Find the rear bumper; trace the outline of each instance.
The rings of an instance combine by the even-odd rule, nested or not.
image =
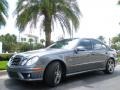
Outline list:
[[[38,68],[12,68],[8,67],[7,69],[8,75],[11,79],[14,79],[26,81],[32,81],[43,80],[44,69]]]

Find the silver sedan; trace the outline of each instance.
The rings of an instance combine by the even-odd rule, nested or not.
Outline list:
[[[117,61],[116,52],[100,41],[95,39],[90,39],[86,38],[80,39],[76,38],[74,39],[66,39],[59,41],[56,42],[50,46],[44,49],[37,50],[20,53],[13,55],[10,59],[8,63],[8,67],[7,71],[10,78],[15,79],[27,81],[29,81],[44,80],[48,86],[55,86],[59,84],[61,82],[62,78],[64,78],[71,75],[78,74],[86,72],[93,71],[101,70],[108,74],[112,74],[116,65]]]

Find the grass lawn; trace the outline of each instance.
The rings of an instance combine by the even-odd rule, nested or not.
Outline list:
[[[9,61],[0,61],[0,70],[6,70],[7,66],[7,62]]]

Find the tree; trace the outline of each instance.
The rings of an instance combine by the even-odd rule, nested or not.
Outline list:
[[[31,43],[33,43],[33,39],[31,37],[29,40],[30,46],[30,50],[34,49],[33,48],[33,44]]]
[[[106,43],[105,40],[106,39],[102,36],[99,36],[98,39],[104,43]]]
[[[8,17],[8,12],[7,14],[8,6],[8,2],[5,0],[0,0],[0,29],[1,27],[1,26],[5,26],[6,22],[5,17]]]
[[[118,4],[120,4],[120,0],[118,2]]]
[[[0,40],[3,44],[3,51],[6,52],[6,51],[9,52],[13,51],[13,50],[15,47],[16,43],[17,44],[16,40],[17,42],[17,37],[15,35],[5,34],[7,35],[2,35],[0,36]]]
[[[33,40],[31,37],[29,40],[30,46],[32,44]]]
[[[120,50],[120,34],[118,34],[118,35],[112,38],[112,48],[117,49],[115,50]]]
[[[44,39],[41,39],[40,42],[43,46],[45,41]]]
[[[62,29],[64,33],[66,32],[71,35],[72,33],[72,29],[73,27],[76,32],[79,25],[79,19],[80,11],[77,4],[76,0],[18,0],[15,14],[17,15],[16,26],[18,26],[18,27],[21,32],[25,30],[26,26],[28,25],[36,27],[38,22],[39,22],[39,19],[42,15],[43,19],[42,24],[40,28],[44,28],[43,29],[45,33],[46,42],[46,46],[50,45],[51,39],[51,33],[54,28],[54,24],[57,24],[53,22],[55,21],[58,22],[59,20],[59,25],[60,23]]]

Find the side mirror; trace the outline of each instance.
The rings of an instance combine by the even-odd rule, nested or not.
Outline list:
[[[80,46],[76,48],[75,51],[78,51],[76,52],[81,51],[86,51],[85,47]]]

